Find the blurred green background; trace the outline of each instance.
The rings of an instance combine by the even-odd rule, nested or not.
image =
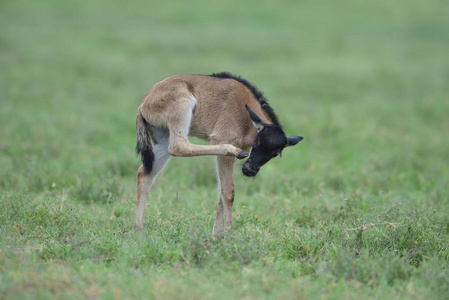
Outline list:
[[[62,297],[121,297],[111,292],[117,284],[123,284],[136,293],[121,292],[126,296],[181,297],[185,292],[201,298],[219,297],[275,298],[333,294],[344,298],[358,297],[439,297],[448,292],[448,219],[449,100],[449,2],[441,0],[421,1],[165,1],[0,1],[0,176],[2,285],[1,297]],[[136,108],[154,83],[174,74],[208,74],[224,71],[240,75],[262,90],[278,114],[287,134],[303,135],[305,140],[265,166],[255,180],[244,179],[236,163],[235,237],[213,244],[204,244],[212,228],[217,197],[213,157],[173,158],[153,187],[146,216],[146,237],[135,236],[131,230],[134,211],[135,175],[140,162],[134,153]],[[232,292],[234,273],[244,284]],[[74,282],[63,276],[67,270],[77,273]],[[99,286],[92,286],[88,279],[92,271]],[[371,230],[367,223],[381,224],[382,229]],[[163,253],[165,244],[173,248],[171,256]],[[367,274],[357,273],[359,263],[367,268]],[[144,277],[153,272],[151,283],[147,288]],[[371,236],[362,243],[358,231]],[[198,289],[190,288],[193,279],[201,283]],[[330,240],[326,232],[341,233]],[[103,281],[107,272],[113,274],[110,281]],[[319,241],[310,242],[311,235],[321,237]],[[356,259],[361,251],[372,254]],[[247,271],[248,264],[259,276]],[[382,265],[397,266],[386,270]]]

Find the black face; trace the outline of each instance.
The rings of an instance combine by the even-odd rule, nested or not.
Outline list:
[[[273,158],[281,154],[282,150],[287,146],[287,138],[281,128],[275,125],[270,125],[264,127],[257,135],[253,144],[251,152],[249,157],[244,164],[242,170],[243,174],[250,177],[255,176],[263,165]]]
[[[261,129],[256,136],[250,155],[246,162],[243,164],[242,171],[245,176],[251,177],[255,176],[263,165],[273,158],[281,154],[282,150],[286,147],[295,145],[304,138],[297,136],[293,136],[287,137],[280,126],[263,122],[247,105],[246,107],[251,119],[256,126]]]

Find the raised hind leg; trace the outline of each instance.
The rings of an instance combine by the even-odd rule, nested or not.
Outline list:
[[[208,155],[230,156],[234,156],[241,159],[249,155],[240,149],[230,144],[201,145],[191,144],[188,139],[188,136],[194,108],[197,100],[193,97],[194,96],[177,99],[176,109],[171,112],[170,119],[168,123],[169,133],[170,131],[169,148],[169,153],[174,156],[181,156],[186,157]]]
[[[147,172],[142,164],[138,171],[137,188],[137,205],[134,226],[135,230],[141,230],[143,226],[144,210],[145,210],[146,200],[152,185],[159,172],[163,169],[166,164],[171,156],[168,151],[168,142],[169,140],[167,131],[159,128],[152,128],[151,131],[156,143],[153,150],[155,159],[153,164],[152,171]]]

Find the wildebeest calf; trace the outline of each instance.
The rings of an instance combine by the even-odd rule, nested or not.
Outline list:
[[[137,207],[134,227],[137,231],[143,227],[143,217],[147,195],[156,176],[163,168],[171,156],[184,156],[217,155],[219,197],[216,218],[213,230],[213,235],[221,234],[224,226],[229,229],[232,225],[232,208],[235,194],[233,176],[233,169],[235,158],[241,159],[248,157],[242,168],[244,176],[255,176],[261,167],[271,159],[279,155],[285,147],[294,145],[303,139],[299,136],[286,136],[274,112],[260,91],[243,78],[227,73],[221,73],[210,75],[179,75],[170,77],[156,84],[142,101],[138,109],[137,120],[137,139],[136,152],[141,155],[142,163],[138,171],[137,196]],[[189,135],[198,137],[210,141],[211,145],[199,145],[191,144],[188,139]]]

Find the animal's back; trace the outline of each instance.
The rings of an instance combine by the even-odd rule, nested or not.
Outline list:
[[[251,92],[244,84],[232,79],[224,79],[206,75],[174,75],[154,85],[140,105],[139,110],[145,120],[152,125],[167,128],[167,123],[170,119],[170,114],[179,113],[178,110],[181,101],[192,101],[194,106],[190,131],[190,135],[196,136],[210,141],[216,131],[222,132],[222,126],[228,126],[228,130],[234,131],[236,135],[240,135],[239,127],[242,127],[244,131],[250,130],[251,122],[245,110],[245,105],[254,100]]]

